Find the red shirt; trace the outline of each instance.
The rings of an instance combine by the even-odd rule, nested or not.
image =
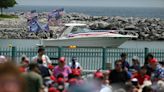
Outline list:
[[[133,77],[136,78],[137,78],[140,85],[142,85],[145,80],[150,80],[150,76],[146,75],[146,73],[143,77],[141,74],[137,74]]]
[[[21,66],[20,68],[19,66],[19,71],[22,73],[26,72],[26,68],[25,68]]]

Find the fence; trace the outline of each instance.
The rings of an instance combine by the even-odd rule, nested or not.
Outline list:
[[[72,57],[74,56],[78,58],[78,60],[84,69],[90,70],[94,70],[100,68],[104,69],[109,68],[109,66],[113,68],[115,60],[120,59],[120,55],[123,51],[124,52],[128,54],[127,60],[131,65],[131,60],[133,56],[138,56],[140,60],[141,64],[143,65],[146,54],[150,52],[154,54],[154,55],[159,61],[163,60],[164,54],[164,49],[149,49],[147,48],[139,49],[134,48],[132,49],[111,48],[101,48],[83,47],[72,48],[64,47],[48,47],[50,48],[46,48],[46,54],[52,59],[53,63],[57,63],[56,59],[57,59],[61,56],[65,56],[68,62],[70,62]],[[28,56],[30,59],[31,60],[33,56],[37,55],[37,49],[39,48],[20,48],[12,47],[10,48],[0,48],[0,55],[4,55],[10,57],[8,58],[16,59],[14,60],[18,62],[16,63],[19,63],[21,56],[24,55]]]

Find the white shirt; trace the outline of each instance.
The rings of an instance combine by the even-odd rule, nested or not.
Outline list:
[[[42,57],[43,65],[46,67],[48,67],[48,64],[52,64],[52,63],[48,56],[47,55],[43,55]],[[32,62],[37,62],[38,58],[39,58],[38,55],[32,58]]]
[[[76,68],[80,67],[81,69],[81,67],[80,63],[76,61],[75,65],[75,69]],[[72,67],[72,62],[69,62],[69,66]]]
[[[101,92],[112,92],[112,89],[108,86],[102,85],[102,87],[100,91]]]

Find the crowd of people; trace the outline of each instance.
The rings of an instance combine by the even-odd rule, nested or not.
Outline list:
[[[86,76],[83,76],[83,69],[79,62],[77,57],[72,57],[71,63],[70,61],[69,63],[65,57],[60,57],[58,60],[58,65],[54,66],[49,58],[45,53],[45,49],[44,48],[40,48],[38,49],[38,53],[37,55],[33,57],[31,61],[25,56],[22,57],[19,65],[17,64],[12,63],[12,60],[8,60],[5,56],[1,55],[0,58],[0,92],[164,92],[164,62],[159,62],[150,52],[146,57],[144,65],[141,66],[140,62],[139,57],[135,56],[132,59],[132,65],[130,65],[126,58],[127,58],[127,54],[125,53],[121,53],[120,58],[114,62],[115,67],[113,68],[115,69],[110,69],[103,71],[100,69],[97,70],[93,73],[91,78],[87,78]]]

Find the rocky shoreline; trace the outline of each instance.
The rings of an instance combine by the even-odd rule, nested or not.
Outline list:
[[[147,40],[145,41],[152,40],[156,41],[159,40],[164,40],[164,19],[156,18],[152,18],[126,17],[114,16],[116,17],[98,16],[92,16],[83,14],[75,13],[68,13],[70,14],[65,14],[62,19],[62,20],[64,23],[68,23],[71,21],[75,21],[88,24],[89,28],[95,30],[119,30],[119,33],[124,34],[128,34],[137,35],[138,37],[138,39],[132,39],[135,40]],[[26,20],[22,15],[17,19],[0,19],[0,38],[3,39],[36,39],[43,38],[45,39],[50,38],[56,36],[54,35],[56,30],[54,30],[50,32],[41,32],[37,33],[29,32],[27,30],[27,25]],[[41,20],[46,15],[45,13],[42,13],[38,15]]]

